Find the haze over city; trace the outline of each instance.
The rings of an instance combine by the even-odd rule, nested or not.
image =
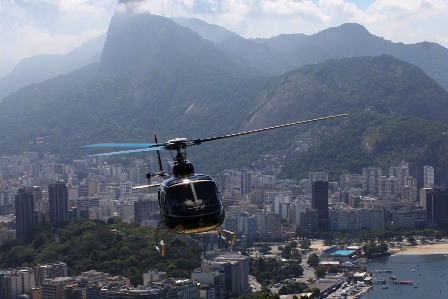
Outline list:
[[[448,7],[446,0],[391,1],[387,0],[372,1],[368,0],[331,0],[297,1],[283,0],[279,1],[255,0],[247,1],[227,0],[223,1],[161,0],[159,1],[137,1],[142,11],[169,17],[178,17],[197,18],[227,28],[247,38],[275,36],[284,33],[303,33],[309,35],[330,27],[338,26],[344,23],[359,23],[372,33],[394,42],[413,43],[424,41],[435,42],[448,47],[447,19]],[[0,77],[7,75],[20,60],[38,54],[64,54],[89,40],[106,32],[111,18],[116,8],[117,0],[102,0],[98,1],[82,0],[53,0],[49,1],[39,0],[1,0],[0,5],[0,28],[2,35],[0,42]]]

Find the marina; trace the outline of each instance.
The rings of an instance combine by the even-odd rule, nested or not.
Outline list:
[[[448,298],[448,276],[444,274],[447,272],[448,264],[448,256],[439,254],[441,255],[402,255],[392,256],[376,260],[367,261],[365,265],[372,274],[372,289],[367,293],[358,297],[364,299],[377,299],[392,298],[396,299],[405,298]],[[384,269],[391,270],[385,273]]]

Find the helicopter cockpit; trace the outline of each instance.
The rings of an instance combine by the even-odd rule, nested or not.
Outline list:
[[[208,231],[221,225],[224,219],[224,211],[221,196],[215,182],[210,176],[204,175],[191,175],[180,178],[176,178],[163,183],[159,192],[162,215],[164,221],[168,228],[182,233],[203,232]]]

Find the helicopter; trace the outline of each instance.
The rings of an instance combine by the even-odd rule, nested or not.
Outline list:
[[[301,121],[280,125],[214,137],[194,139],[180,138],[172,139],[162,143],[158,143],[157,136],[154,136],[155,143],[100,143],[83,146],[89,148],[128,148],[128,150],[110,152],[87,155],[89,157],[106,156],[157,151],[160,172],[146,174],[148,185],[138,186],[132,189],[140,189],[158,187],[158,198],[161,220],[167,230],[179,234],[198,234],[210,231],[220,227],[224,220],[225,214],[221,196],[218,186],[212,177],[208,175],[195,173],[194,166],[186,158],[186,148],[192,146],[211,141],[229,138],[297,125],[347,116],[347,114],[340,114]],[[172,176],[163,171],[159,150],[168,150],[175,153],[172,163]],[[162,183],[149,184],[151,177],[159,177],[163,179]]]

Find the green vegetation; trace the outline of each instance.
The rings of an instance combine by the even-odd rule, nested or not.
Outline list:
[[[33,238],[27,241],[13,240],[4,242],[0,247],[0,268],[30,266],[61,261],[67,263],[71,275],[76,275],[83,271],[94,270],[106,272],[112,275],[122,275],[130,278],[132,284],[142,284],[142,274],[151,269],[156,269],[167,272],[169,276],[182,278],[189,277],[192,270],[200,266],[200,247],[195,243],[190,242],[179,236],[166,236],[166,253],[163,258],[155,249],[154,230],[123,223],[115,218],[109,224],[99,221],[80,221],[72,222],[64,228],[58,229],[41,226],[36,228],[33,234]]]
[[[418,237],[424,237],[425,241],[437,241],[446,236],[446,231],[428,228],[420,229],[400,229],[394,228],[389,224],[385,229],[375,230],[361,230],[352,232],[344,231],[317,231],[311,232],[311,238],[324,240],[325,245],[329,246],[332,245],[340,245],[340,246],[357,244],[361,243],[391,241],[392,242],[403,242],[403,237],[408,238],[411,236]],[[308,236],[308,230],[297,230],[297,236],[304,238]]]
[[[303,275],[303,269],[300,264],[302,260],[292,260],[284,262],[278,260],[274,258],[259,258],[255,259],[250,259],[250,274],[256,277],[257,281],[263,284],[267,285],[271,283],[277,283],[281,282],[286,279],[292,277],[298,277]]]
[[[370,242],[362,247],[364,254],[367,258],[374,258],[383,257],[389,255],[388,250],[389,248],[387,244],[383,242],[378,244],[375,242]]]
[[[319,289],[310,289],[307,284],[303,283],[295,282],[285,284],[279,291],[278,294],[281,295],[294,294],[306,292],[313,292],[315,296],[318,296],[320,292]]]
[[[154,49],[160,57],[152,57],[136,70],[134,75],[112,74],[97,77],[97,65],[67,75],[22,89],[0,102],[0,154],[14,154],[26,150],[55,153],[70,162],[75,156],[88,154],[86,149],[80,150],[80,146],[91,143],[104,142],[147,142],[148,132],[157,132],[161,141],[176,137],[198,138],[218,135],[325,115],[349,112],[349,117],[344,120],[326,121],[314,124],[221,141],[197,148],[191,158],[200,172],[215,173],[223,169],[247,166],[262,154],[287,150],[282,176],[299,179],[307,177],[309,171],[327,171],[333,180],[343,173],[360,173],[365,166],[390,167],[404,160],[411,164],[411,174],[420,181],[419,169],[425,164],[434,166],[436,180],[447,181],[448,175],[442,170],[448,168],[448,139],[439,133],[447,130],[448,93],[416,67],[389,56],[336,59],[322,63],[305,66],[282,76],[271,78],[242,77],[240,70],[216,53],[206,56],[208,47],[203,44],[197,52],[193,41],[173,47],[180,54],[195,57],[201,52],[205,60],[169,60],[162,48]],[[297,153],[298,148],[308,150]]]
[[[238,297],[238,299],[280,299],[280,296],[277,294],[273,294],[271,291],[267,290],[262,290],[264,291],[255,292],[251,292]]]
[[[308,257],[307,264],[310,266],[314,268],[316,268],[319,264],[320,260],[317,254],[315,253],[313,253]]]

